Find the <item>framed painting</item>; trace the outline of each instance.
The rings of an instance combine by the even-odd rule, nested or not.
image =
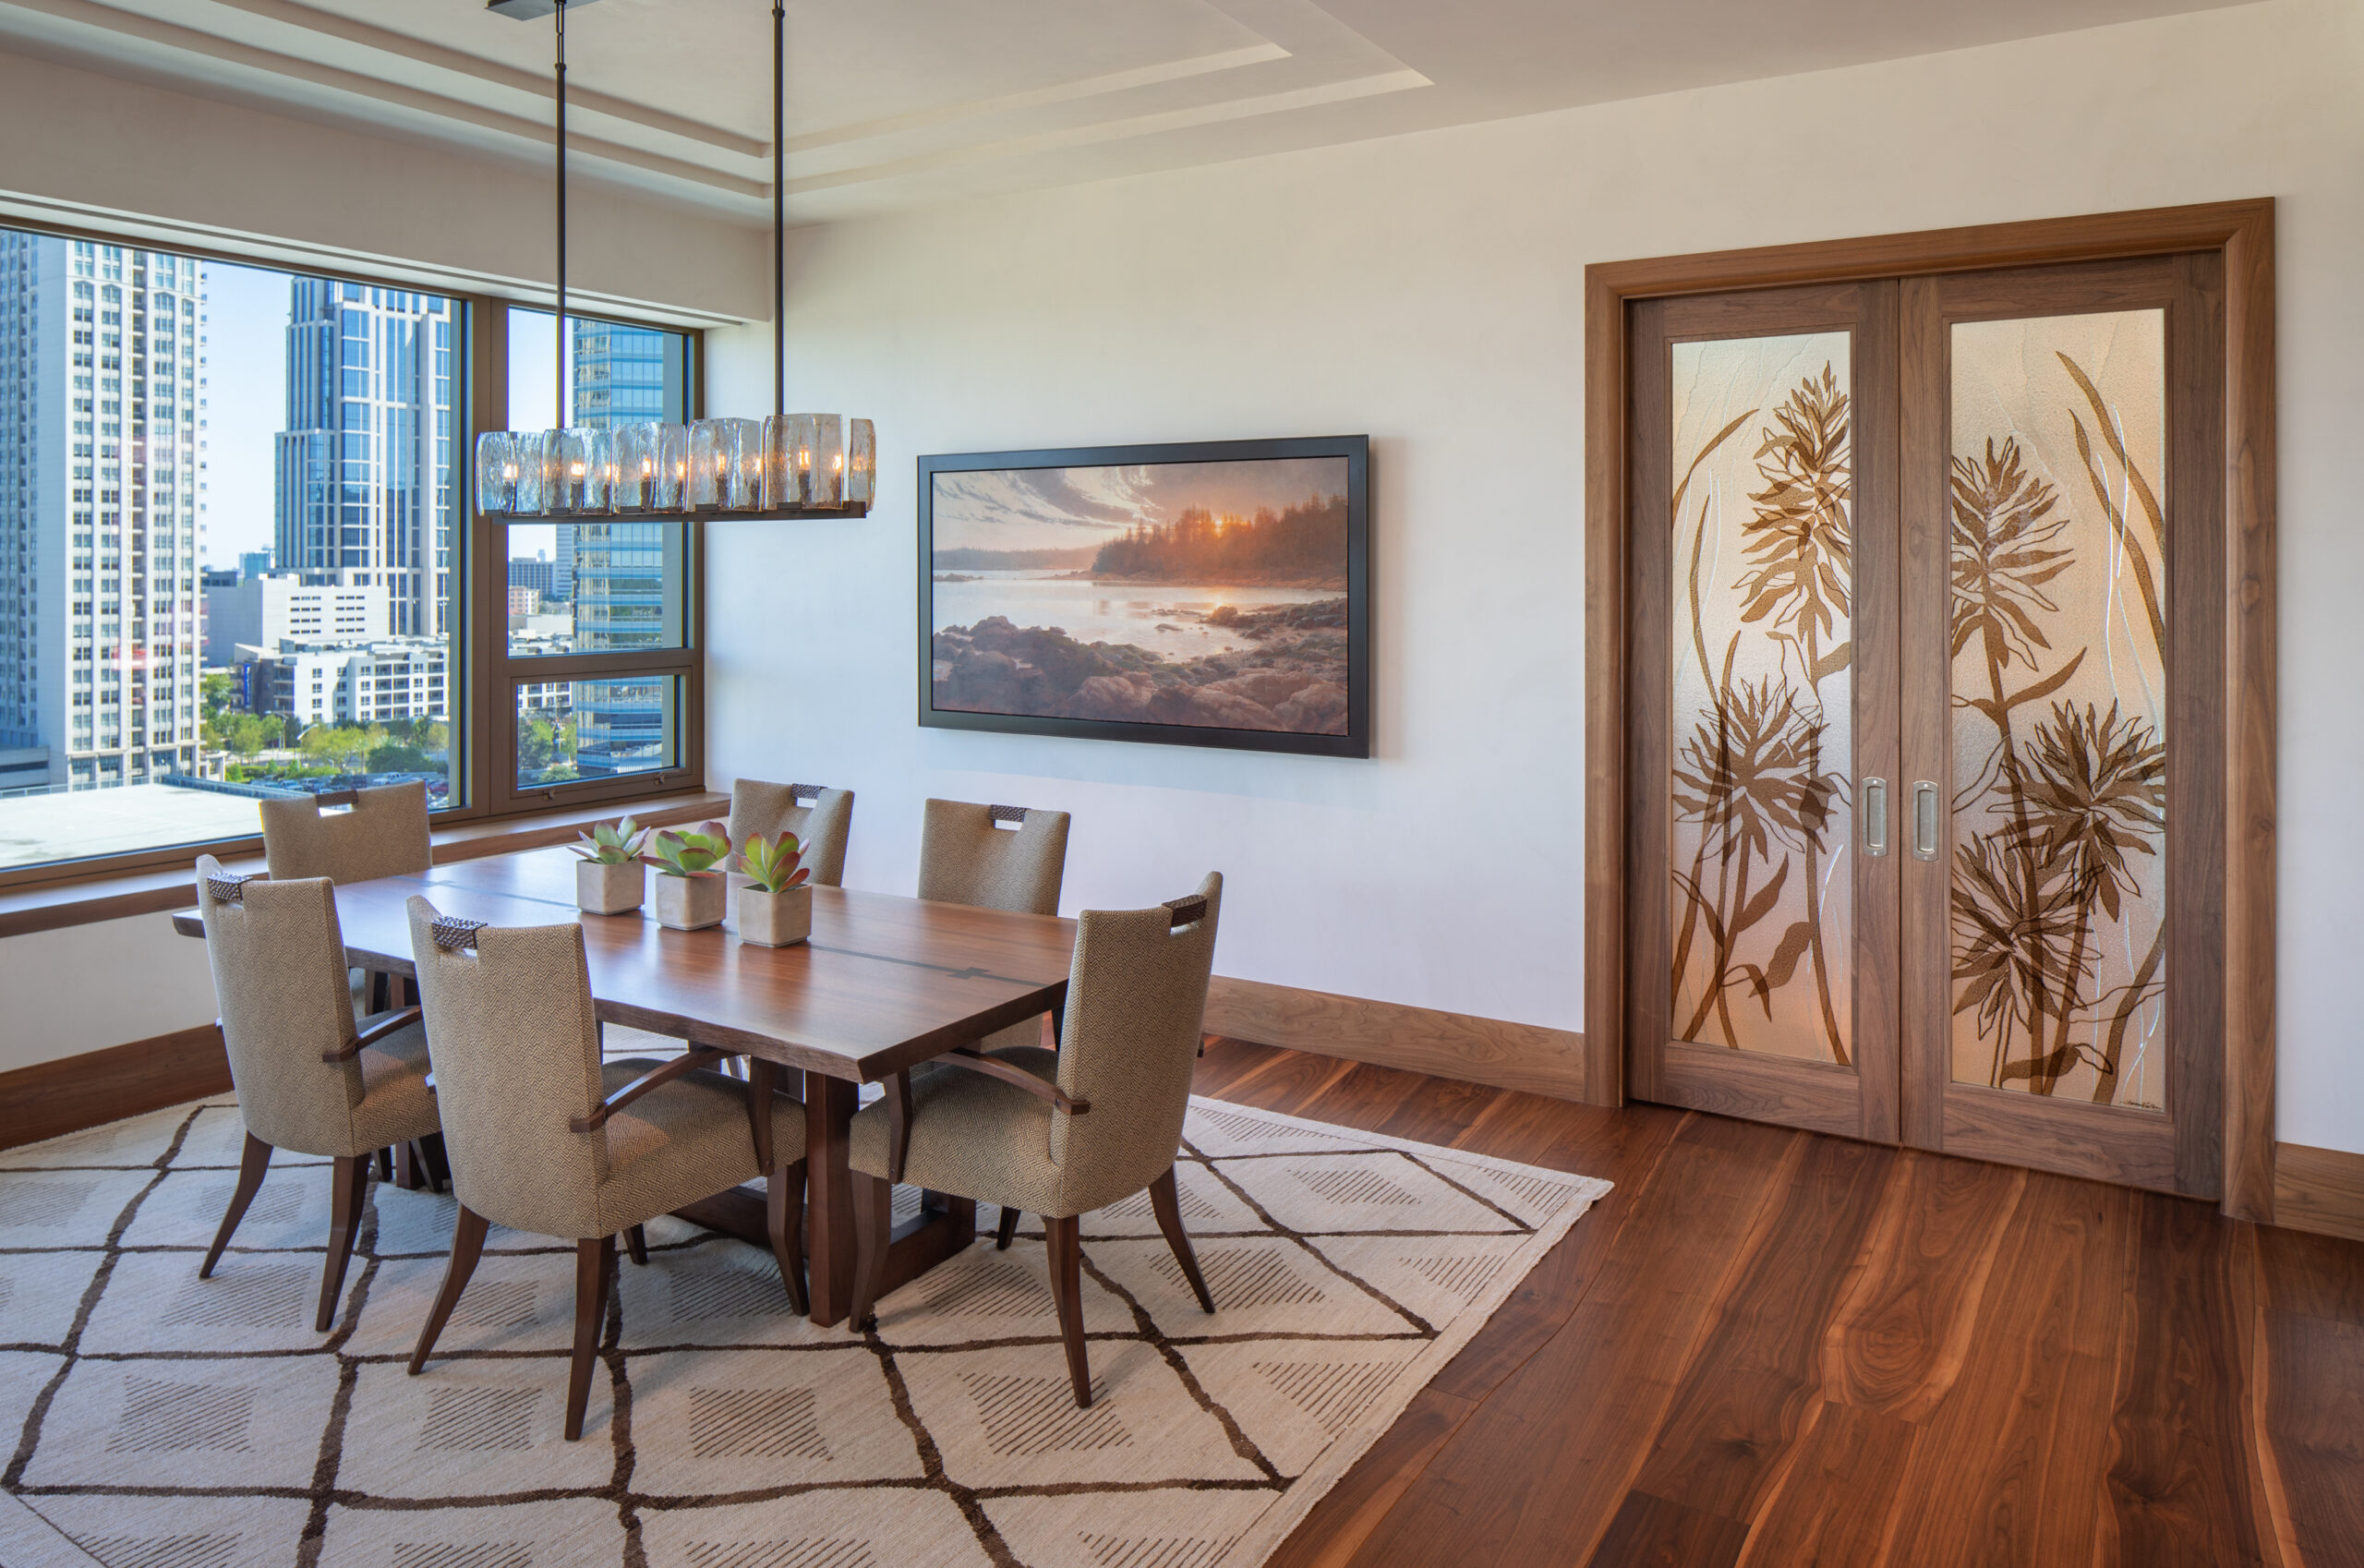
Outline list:
[[[918,462],[920,719],[922,726],[1357,757],[1370,755],[1370,585],[1368,437],[1355,436],[923,456]]]

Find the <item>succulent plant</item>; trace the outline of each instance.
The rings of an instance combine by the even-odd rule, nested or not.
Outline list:
[[[580,835],[576,843],[569,847],[585,861],[601,864],[624,864],[641,857],[649,832],[628,815],[616,823],[595,823],[587,833]]]
[[[693,832],[657,831],[650,837],[644,861],[658,867],[662,874],[685,877],[715,874],[714,867],[730,857],[731,847],[727,826],[710,820]]]
[[[751,838],[741,849],[736,859],[736,868],[749,876],[756,888],[767,893],[779,893],[805,883],[810,872],[799,864],[802,846],[791,832],[782,831],[776,839],[767,839],[759,834]]]

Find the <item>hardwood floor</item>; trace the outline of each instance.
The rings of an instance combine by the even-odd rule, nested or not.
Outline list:
[[[2364,1565],[2364,1244],[2235,1223],[2186,1200],[1646,1105],[1612,1111],[1220,1039],[1200,1062],[1201,1094],[1608,1178],[1617,1184],[1272,1557],[1270,1568],[1677,1564],[2275,1565]]]

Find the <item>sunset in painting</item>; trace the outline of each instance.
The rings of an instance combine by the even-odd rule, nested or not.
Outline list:
[[[931,574],[932,687],[936,710],[1338,736],[1348,733],[1348,464],[1345,457],[941,472],[934,476]]]

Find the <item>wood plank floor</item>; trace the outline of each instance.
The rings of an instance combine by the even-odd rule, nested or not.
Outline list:
[[[1610,1111],[1230,1041],[1212,1041],[1200,1067],[1201,1094],[1606,1178],[1617,1184],[1295,1533],[1270,1568],[1595,1565],[2232,1565],[2364,1568],[2364,1245],[2237,1224],[2189,1200],[1650,1106]]]

